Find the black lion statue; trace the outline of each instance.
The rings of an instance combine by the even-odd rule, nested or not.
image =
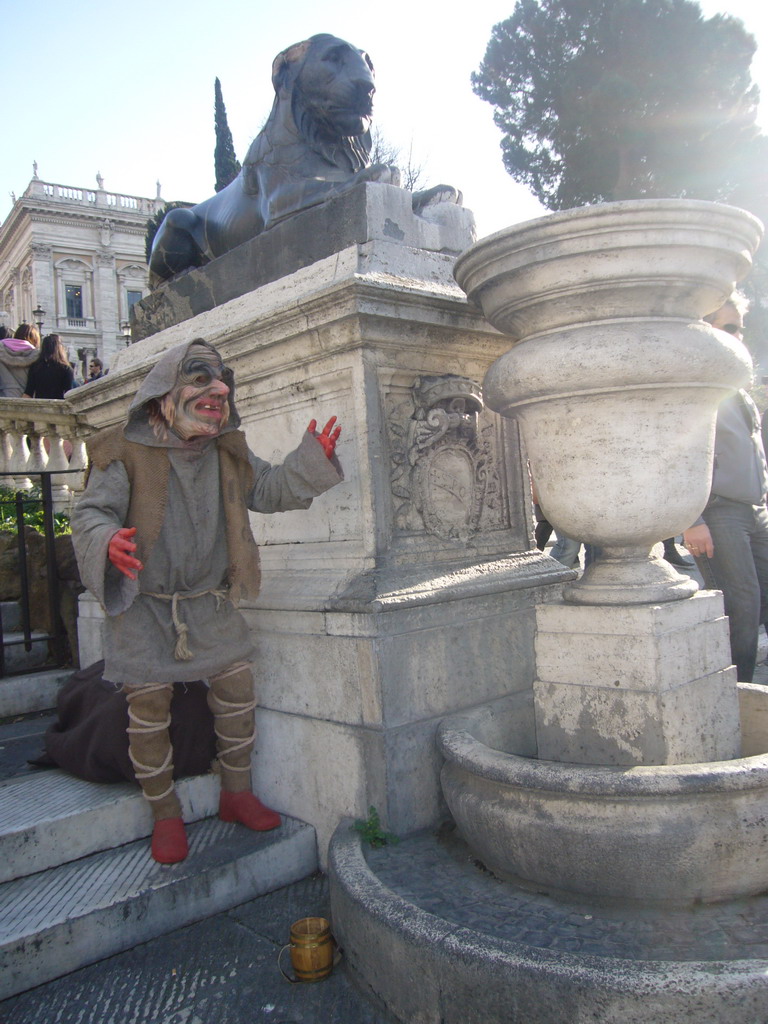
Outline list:
[[[168,213],[155,237],[149,266],[155,282],[169,278],[189,268],[201,266],[250,239],[289,216],[317,204],[362,181],[378,181],[399,186],[399,172],[395,166],[370,163],[372,100],[375,89],[372,61],[365,52],[330,34],[318,34],[281,52],[273,62],[272,79],[276,95],[269,118],[250,146],[240,174],[222,191],[191,208],[177,208]],[[414,195],[414,208],[445,199],[461,202],[458,192],[444,185]]]

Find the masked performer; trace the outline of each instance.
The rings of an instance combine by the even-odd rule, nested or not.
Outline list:
[[[251,792],[250,766],[254,737],[254,695],[250,663],[254,652],[245,620],[235,607],[242,599],[255,597],[259,587],[258,551],[249,526],[247,508],[262,513],[309,508],[313,498],[341,480],[333,451],[340,432],[333,417],[319,435],[313,419],[298,448],[276,467],[260,460],[248,449],[234,402],[233,376],[213,346],[200,339],[170,349],[150,372],[130,406],[127,424],[101,432],[88,443],[91,468],[87,488],[72,517],[73,540],[83,582],[106,608],[104,677],[124,687],[129,707],[129,752],[137,778],[154,814],[152,856],[163,864],[185,859],[188,846],[173,778],[172,751],[168,731],[173,681],[209,680],[208,702],[214,716],[221,783],[219,818],[262,831],[278,827],[281,819]]]

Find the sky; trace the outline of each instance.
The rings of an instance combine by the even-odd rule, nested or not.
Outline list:
[[[374,4],[353,0],[228,0],[220,5],[198,0],[135,0],[120,6],[89,0],[0,1],[4,43],[0,111],[3,140],[0,159],[0,223],[12,210],[11,192],[21,196],[33,174],[33,160],[43,181],[93,189],[99,172],[109,192],[154,197],[160,180],[163,199],[198,202],[214,194],[214,78],[219,77],[237,156],[241,161],[272,106],[271,63],[277,52],[318,32],[330,32],[369,52],[377,71],[374,122],[385,139],[423,166],[427,185],[443,182],[458,187],[476,218],[478,237],[546,212],[525,187],[514,182],[501,165],[500,132],[493,124],[493,108],[473,94],[469,76],[481,63],[493,26],[511,15],[515,0],[473,0],[452,12],[436,0]],[[741,18],[759,42],[751,72],[764,97],[758,120],[768,132],[768,4],[763,0],[700,0],[704,14],[729,13]]]

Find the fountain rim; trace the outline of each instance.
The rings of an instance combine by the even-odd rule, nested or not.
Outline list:
[[[443,719],[438,730],[438,746],[448,763],[474,776],[517,789],[577,796],[632,797],[656,798],[692,794],[701,796],[732,792],[742,793],[768,787],[768,752],[724,761],[702,762],[667,765],[597,765],[549,761],[512,753],[488,746],[473,734],[472,727],[477,719],[470,712]]]
[[[744,236],[745,244],[757,248],[765,227],[754,214],[740,207],[714,201],[697,199],[663,198],[627,200],[581,206],[558,211],[508,226],[479,239],[458,256],[454,264],[453,273],[458,283],[470,273],[473,263],[482,252],[484,263],[495,249],[500,249],[509,254],[510,240],[515,239],[514,249],[526,249],[534,245],[549,242],[565,235],[572,237],[616,230],[626,232],[629,226],[627,220],[631,216],[635,222],[634,228],[664,229],[670,226],[666,221],[677,221],[673,214],[682,215],[682,227],[692,214],[707,215],[707,221],[703,226],[698,218],[689,224],[693,230],[718,230],[711,220],[714,213],[733,226],[732,230]],[[659,225],[659,217],[666,214],[665,223]]]

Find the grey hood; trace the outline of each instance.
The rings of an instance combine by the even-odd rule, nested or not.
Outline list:
[[[204,345],[221,359],[221,355],[215,347],[201,338],[196,338],[167,350],[147,375],[131,403],[124,432],[128,440],[155,447],[187,447],[185,443],[171,433],[167,440],[159,440],[149,423],[147,405],[152,399],[159,399],[170,391],[175,384],[179,368],[192,345],[199,344]],[[228,402],[230,411],[229,419],[221,434],[228,433],[237,429],[241,421],[234,402],[235,391],[233,371],[225,365],[222,378],[229,388]]]
[[[3,339],[3,343],[0,344],[0,361],[7,366],[15,368],[24,368],[28,367],[36,361],[40,356],[40,350],[31,345],[26,349],[15,351],[8,346],[4,341],[11,341],[14,339]]]

